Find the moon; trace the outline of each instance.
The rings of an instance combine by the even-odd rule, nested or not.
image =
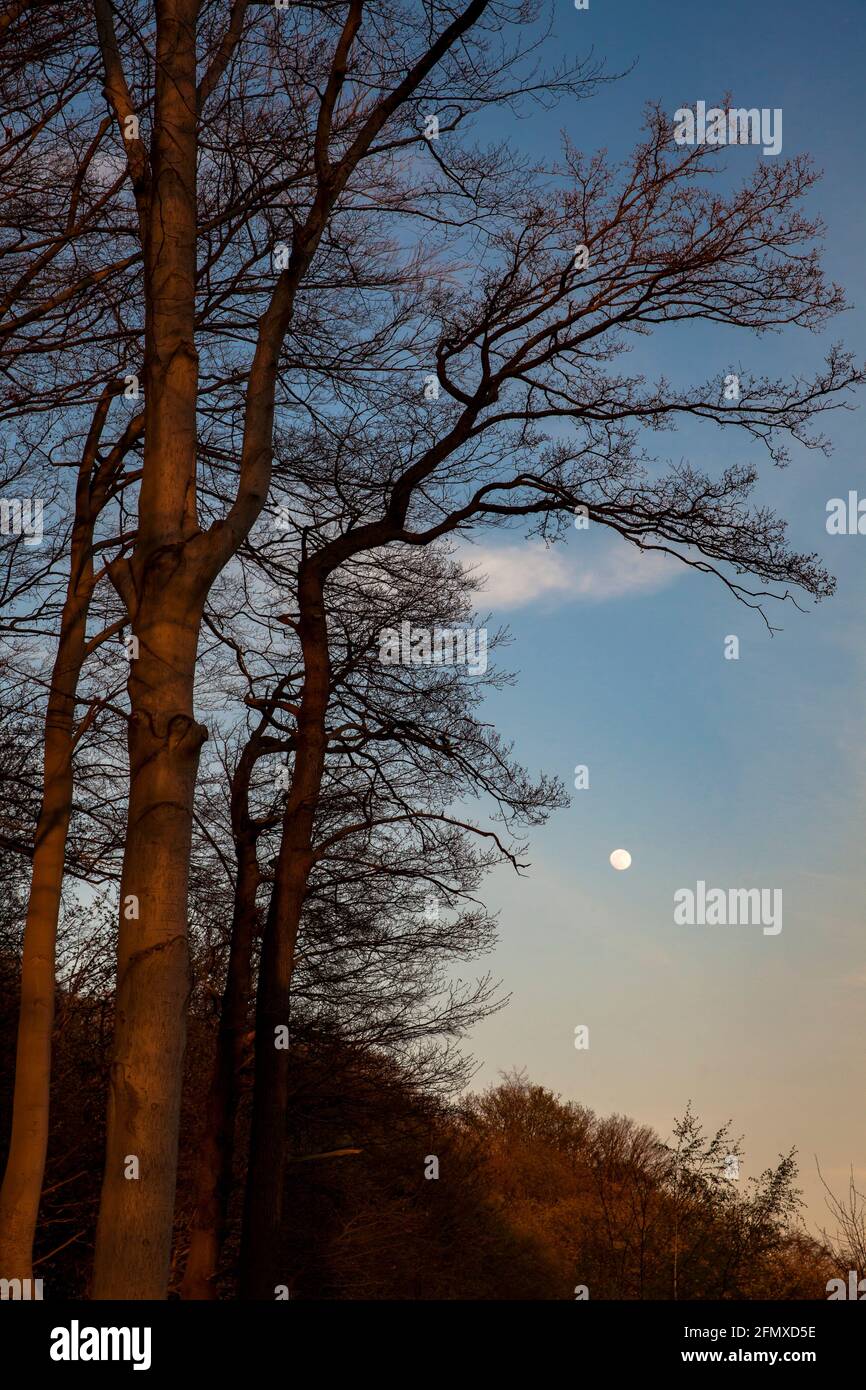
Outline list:
[[[627,870],[630,866],[632,861],[632,856],[627,850],[620,848],[613,851],[610,856],[610,862],[613,868],[619,871]]]

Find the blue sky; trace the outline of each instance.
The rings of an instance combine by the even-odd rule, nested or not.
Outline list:
[[[785,629],[773,636],[716,581],[687,571],[642,569],[619,538],[577,533],[547,556],[513,533],[474,552],[491,574],[489,606],[514,634],[502,663],[519,672],[517,685],[491,698],[488,710],[526,763],[572,781],[575,763],[588,764],[591,784],[533,838],[531,871],[521,881],[503,871],[487,881],[486,900],[501,913],[501,941],[491,966],[514,996],[508,1009],[478,1027],[470,1040],[484,1084],[511,1066],[602,1113],[625,1112],[665,1134],[690,1098],[711,1127],[730,1119],[745,1136],[746,1173],[756,1173],[796,1143],[813,1226],[827,1219],[813,1157],[840,1191],[851,1163],[866,1177],[866,946],[863,843],[866,779],[866,537],[830,537],[825,530],[826,500],[866,486],[862,449],[865,399],[858,412],[824,417],[835,451],[829,460],[794,446],[787,471],[765,468],[760,494],[788,519],[796,548],[818,551],[838,580],[838,595],[803,614],[787,605],[773,616]],[[866,21],[862,0],[835,0],[824,6],[793,0],[697,7],[632,0],[591,0],[588,13],[560,0],[550,54],[594,48],[615,69],[636,68],[590,101],[532,115],[513,129],[519,145],[550,158],[564,128],[578,146],[624,156],[638,135],[644,102],[659,99],[668,110],[732,93],[736,105],[783,108],[783,156],[808,150],[826,173],[808,207],[828,223],[824,263],[855,306],[825,334],[751,335],[713,325],[679,328],[643,341],[628,363],[682,382],[701,380],[738,358],[749,373],[810,373],[834,338],[866,357],[863,100]],[[784,930],[774,938],[755,927],[674,927],[673,892],[700,879],[711,885],[783,889]],[[648,441],[661,459],[687,458],[713,472],[735,461],[764,460],[744,435],[696,426]],[[756,151],[734,147],[726,157],[731,174],[747,173]],[[607,859],[621,845],[634,855],[631,869],[617,874]],[[723,660],[724,637],[740,637],[740,661]],[[590,1051],[574,1050],[575,1025],[590,1026]]]

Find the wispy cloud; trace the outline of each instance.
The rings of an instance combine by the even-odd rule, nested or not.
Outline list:
[[[541,542],[526,542],[494,547],[468,546],[460,555],[461,563],[482,581],[477,600],[494,608],[517,608],[544,601],[555,604],[579,601],[598,602],[656,592],[672,583],[680,567],[674,559],[658,553],[645,553],[624,542],[593,546],[592,556],[575,554],[579,546],[549,548]]]

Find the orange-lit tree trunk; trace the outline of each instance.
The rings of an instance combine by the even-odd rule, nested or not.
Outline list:
[[[194,790],[200,750],[207,732],[193,717],[193,684],[201,615],[211,576],[197,524],[195,485],[198,366],[194,335],[197,218],[196,39],[198,0],[161,0],[157,10],[155,115],[147,188],[142,167],[136,181],[145,260],[145,440],[137,541],[132,556],[112,566],[110,574],[127,608],[138,648],[130,664],[128,737],[130,784],[119,926],[115,1037],[110,1071],[105,1168],[97,1229],[93,1289],[94,1298],[164,1298],[166,1290],[175,1192],[181,1076],[188,990],[187,895]],[[128,94],[113,66],[110,37],[106,49],[107,86],[121,115]]]
[[[145,273],[145,438],[137,538],[133,553],[109,566],[111,577],[126,606],[139,652],[130,669],[129,763],[130,785],[119,926],[115,1037],[110,1071],[105,1170],[98,1218],[92,1296],[98,1299],[160,1299],[166,1297],[173,1221],[186,1008],[189,989],[187,900],[194,794],[200,750],[208,731],[195,720],[193,702],[197,645],[206,597],[216,576],[244,539],[265,504],[270,478],[275,388],[279,354],[292,313],[295,293],[325,224],[318,207],[316,233],[302,241],[260,321],[257,345],[248,377],[238,493],[226,517],[204,533],[198,525],[196,498],[197,353],[195,344],[197,115],[202,90],[196,91],[196,0],[159,0],[157,7],[156,84],[151,152],[130,140],[128,155],[142,233]],[[132,109],[105,0],[97,0],[108,95],[121,126]]]
[[[0,1277],[25,1279],[31,1277],[33,1244],[47,1152],[52,1035],[54,1014],[56,943],[67,840],[73,800],[73,755],[76,742],[75,711],[79,680],[86,653],[87,620],[94,587],[93,544],[95,522],[104,503],[113,472],[140,431],[140,418],[130,424],[121,441],[94,473],[97,448],[114,391],[109,387],[102,394],[83,452],[76,488],[69,574],[45,717],[43,795],[36,828],[31,881],[23,943],[20,1005],[11,1139],[0,1199]]]
[[[196,610],[157,562],[150,571],[134,630],[141,648],[130,682],[131,712],[129,726],[130,792],[121,896],[115,1035],[110,1074],[106,1158],[98,1224],[93,1291],[94,1298],[161,1298],[165,1296],[175,1193],[180,1095],[188,992],[187,894],[193,800],[200,748],[206,734],[192,714],[193,678],[197,633]]]
[[[193,691],[197,645],[204,606],[213,581],[249,533],[265,502],[270,482],[276,381],[280,356],[297,294],[347,182],[390,118],[487,7],[488,0],[473,0],[368,115],[337,163],[330,159],[331,125],[362,16],[362,0],[350,0],[318,114],[315,138],[315,192],[304,224],[294,229],[288,268],[281,273],[258,327],[257,343],[246,385],[239,487],[227,516],[203,533],[198,525],[196,498],[197,355],[195,344],[197,115],[238,41],[243,10],[236,11],[225,40],[196,89],[197,0],[156,0],[156,80],[150,155],[140,140],[128,137],[126,147],[144,253],[145,307],[145,443],[137,538],[132,555],[111,564],[110,575],[126,606],[140,651],[130,673],[130,788],[119,929],[115,1040],[110,1076],[105,1169],[96,1238],[94,1298],[165,1298],[170,1256],[188,979],[187,896],[194,788],[205,729],[194,718]],[[325,748],[318,706],[322,673],[313,657],[309,671],[303,746],[296,758],[292,812],[280,859],[279,928],[265,943],[264,971],[275,970],[265,1012],[284,1018],[296,926],[309,869],[309,840]],[[121,66],[109,0],[94,0],[105,69],[105,92],[122,131],[134,110]],[[318,618],[308,606],[308,644],[315,645],[312,628],[324,624],[319,576]],[[327,642],[322,648],[327,687]]]

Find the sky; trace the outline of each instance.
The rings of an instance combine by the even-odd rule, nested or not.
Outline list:
[[[862,439],[866,398],[857,412],[823,417],[835,450],[829,459],[794,445],[788,469],[773,470],[746,436],[704,425],[650,438],[661,460],[689,459],[714,474],[729,463],[755,461],[764,469],[759,495],[788,519],[795,548],[818,553],[839,582],[837,595],[801,613],[788,604],[774,612],[775,636],[717,581],[684,568],[645,561],[616,536],[575,531],[552,551],[513,532],[466,548],[466,556],[489,576],[481,604],[514,635],[501,663],[519,674],[515,686],[489,696],[485,709],[529,768],[559,775],[571,789],[576,764],[588,765],[590,785],[531,838],[531,867],[522,879],[503,869],[489,878],[482,896],[500,915],[500,946],[486,962],[511,996],[509,1007],[477,1026],[467,1041],[479,1064],[475,1088],[513,1068],[602,1114],[625,1113],[666,1136],[690,1099],[710,1130],[728,1121],[744,1139],[743,1181],[796,1145],[811,1228],[831,1224],[816,1166],[840,1194],[852,1165],[866,1183],[866,855],[866,536],[827,535],[827,500],[866,488]],[[551,159],[564,129],[578,147],[624,156],[638,136],[645,102],[658,99],[669,113],[698,101],[783,109],[783,156],[808,151],[826,173],[806,209],[826,220],[825,265],[854,306],[824,334],[753,335],[716,325],[681,325],[641,342],[627,365],[689,384],[739,359],[748,372],[785,375],[817,369],[829,342],[839,339],[866,359],[863,99],[866,46],[864,0],[738,0],[712,8],[642,0],[591,0],[588,12],[559,0],[548,55],[594,51],[614,70],[634,69],[588,101],[530,115],[510,132],[523,149]],[[756,926],[675,926],[672,895],[702,879],[708,887],[777,888],[783,893],[783,930],[771,936]],[[738,147],[727,152],[728,169],[747,175],[759,151]],[[608,855],[621,846],[633,855],[628,871],[615,872]],[[724,660],[725,637],[739,636],[740,660]],[[573,1046],[577,1025],[589,1027],[589,1049]]]

